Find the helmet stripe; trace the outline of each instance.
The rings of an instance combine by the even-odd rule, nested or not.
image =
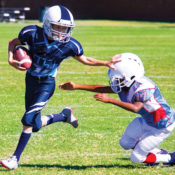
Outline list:
[[[71,18],[68,11],[65,7],[61,6],[60,5],[61,13],[61,19],[66,20],[71,20]]]

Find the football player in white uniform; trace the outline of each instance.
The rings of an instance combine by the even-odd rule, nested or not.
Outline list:
[[[98,101],[104,102],[113,104],[127,110],[137,113],[141,115],[141,117],[137,117],[129,124],[120,140],[120,146],[126,150],[132,149],[130,157],[131,161],[137,163],[146,163],[150,165],[161,163],[173,165],[175,164],[175,153],[169,153],[162,149],[157,148],[172,132],[175,126],[175,111],[169,105],[166,101],[161,94],[159,89],[155,83],[148,78],[144,76],[144,67],[141,60],[137,55],[130,53],[124,53],[113,57],[121,61],[115,64],[116,70],[109,69],[108,73],[110,86],[98,85],[87,85],[77,84],[73,82],[67,82],[60,85],[59,88],[66,90],[84,90],[96,92],[101,92],[94,95],[94,98]],[[114,99],[103,93],[118,93],[120,100]]]

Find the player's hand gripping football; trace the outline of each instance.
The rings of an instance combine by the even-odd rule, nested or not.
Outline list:
[[[75,90],[76,84],[73,82],[70,81],[63,83],[59,85],[59,88],[63,90]]]
[[[13,59],[13,57],[8,59],[9,60],[9,64],[15,68],[19,70],[24,71],[27,69],[25,68],[20,66],[20,62],[16,60]]]
[[[10,65],[19,70],[24,71],[27,69],[25,68],[20,66],[20,62],[19,61],[15,59],[15,53],[14,55],[15,48],[16,46],[21,45],[21,43],[18,38],[16,38],[14,39],[9,42],[8,55],[8,61]]]
[[[103,93],[98,93],[94,95],[94,97],[96,100],[97,101],[101,101],[107,103],[109,102],[110,97],[107,95]]]

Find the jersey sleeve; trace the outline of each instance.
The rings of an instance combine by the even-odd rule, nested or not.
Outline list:
[[[32,41],[34,37],[35,33],[37,29],[35,25],[30,25],[32,26],[27,26],[23,28],[20,32],[18,36],[19,41],[20,40],[23,45],[27,45],[25,44],[29,45],[32,45]]]
[[[140,102],[144,103],[150,100],[154,93],[154,89],[144,89],[146,90],[141,90],[135,93],[132,99],[133,104],[135,102]]]
[[[83,49],[80,43],[76,40],[72,38],[71,38],[70,42],[72,43],[72,52],[73,50],[72,56],[79,56],[83,55]]]

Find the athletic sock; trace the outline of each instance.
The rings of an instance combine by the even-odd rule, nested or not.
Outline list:
[[[158,154],[149,153],[147,156],[145,161],[143,162],[146,163],[168,163],[170,161],[171,157],[169,153],[165,154],[166,153],[160,154],[162,153]]]
[[[16,156],[17,160],[18,162],[23,151],[29,140],[31,136],[31,133],[27,133],[24,131],[23,131],[20,137],[16,150],[13,155]]]
[[[47,124],[45,125],[47,125],[57,122],[65,122],[67,118],[63,113],[58,113],[60,114],[54,114],[45,116],[43,117],[47,118]]]

